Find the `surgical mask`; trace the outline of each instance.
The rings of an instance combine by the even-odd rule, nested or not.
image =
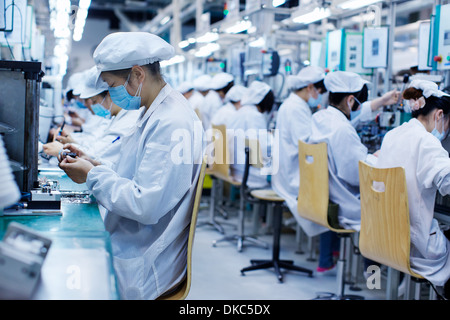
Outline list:
[[[359,105],[357,106],[359,107],[355,108],[355,104],[352,108],[348,102],[348,107],[350,111],[350,113],[355,112],[357,112],[361,104],[359,100],[355,97],[354,98],[355,102]]]
[[[351,120],[353,120],[359,116],[361,112],[361,109],[360,109],[356,111],[351,111],[351,115],[350,116]]]
[[[130,73],[125,84],[115,87],[109,87],[108,91],[109,91],[112,102],[121,108],[127,110],[138,110],[141,106],[141,99],[140,94],[143,86],[142,82],[139,86],[135,96],[131,96],[126,89],[131,73]]]
[[[311,95],[307,103],[311,108],[315,108],[319,106],[321,104],[323,96],[323,94],[318,93],[318,96],[315,100]]]
[[[76,103],[75,101],[76,107],[77,107],[81,109],[85,109],[87,108],[82,102],[77,100]]]
[[[444,129],[445,129],[444,121],[444,117],[442,117],[442,133],[440,133],[437,129],[437,122],[435,118],[435,127],[432,131],[431,134],[435,136],[435,137],[441,141],[446,137],[447,133]]]

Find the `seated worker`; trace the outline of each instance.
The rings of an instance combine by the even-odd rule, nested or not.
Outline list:
[[[263,162],[268,162],[270,145],[268,143],[268,124],[264,113],[268,113],[272,110],[274,102],[274,95],[270,86],[263,82],[257,81],[253,81],[248,90],[248,95],[243,98],[241,102],[242,106],[234,115],[230,122],[229,130],[226,131],[234,134],[232,139],[230,136],[230,150],[232,162],[230,166],[231,175],[238,181],[242,181],[245,165],[245,138],[259,141]],[[262,188],[268,186],[267,174],[263,174],[262,170],[251,166],[249,171],[248,184],[249,188]]]
[[[211,121],[214,116],[217,112],[223,105],[225,96],[228,91],[234,84],[234,80],[233,75],[223,72],[217,74],[212,77],[210,84],[210,89],[205,98],[205,103],[207,106],[208,113],[208,117]]]
[[[304,68],[296,75],[288,77],[287,82],[288,89],[291,91],[288,97],[281,105],[277,113],[276,126],[276,133],[280,137],[274,140],[274,150],[279,150],[273,154],[274,160],[272,161],[279,163],[279,167],[278,171],[272,175],[272,188],[278,195],[285,199],[288,206],[293,215],[304,231],[310,236],[314,236],[323,229],[316,224],[300,217],[297,211],[297,200],[299,189],[299,173],[298,140],[307,141],[311,133],[312,112],[311,108],[318,107],[322,100],[322,97],[327,91],[324,85],[325,72],[322,68],[309,66]]]
[[[312,117],[311,134],[307,142],[312,143],[327,142],[329,179],[329,197],[330,201],[339,205],[338,220],[341,227],[348,229],[360,230],[360,222],[361,218],[359,184],[359,160],[366,161],[371,164],[375,163],[376,157],[368,153],[368,149],[362,143],[350,120],[351,112],[357,110],[361,103],[366,102],[367,96],[364,92],[365,81],[356,73],[338,71],[327,74],[324,80],[325,87],[329,92],[329,105],[326,109],[316,112]],[[317,274],[324,274],[334,269],[333,252],[339,251],[339,239],[336,234],[323,227],[319,226],[315,230],[317,234],[321,232],[319,265],[317,269]]]
[[[225,102],[224,106],[219,109],[214,115],[211,122],[216,125],[225,125],[228,129],[230,121],[233,117],[237,110],[241,109],[241,101],[244,96],[248,93],[248,89],[246,87],[239,85],[235,85],[226,93],[224,101]]]
[[[376,166],[380,168],[402,167],[405,169],[410,215],[411,246],[410,261],[412,270],[437,286],[444,286],[444,294],[446,298],[450,299],[450,231],[443,232],[434,216],[435,199],[437,191],[444,195],[450,195],[450,161],[448,152],[442,147],[441,141],[448,135],[450,114],[450,96],[439,90],[435,83],[423,80],[414,80],[403,94],[404,99],[409,100],[413,118],[408,122],[390,131],[385,136],[379,154]]]
[[[122,299],[154,299],[175,288],[186,278],[187,244],[196,184],[199,176],[204,150],[203,130],[194,111],[182,95],[165,82],[160,70],[160,61],[172,58],[175,51],[173,47],[158,36],[145,32],[118,32],[107,35],[97,47],[93,56],[101,77],[109,86],[108,90],[113,103],[125,110],[141,110],[140,116],[132,131],[122,141],[119,159],[111,168],[87,157],[72,145],[64,145],[69,150],[77,153],[77,157],[62,157],[59,165],[75,183],[85,183],[99,204],[106,209],[104,219],[105,229],[110,235],[119,292]],[[183,148],[180,153],[180,139],[173,139],[176,132],[181,134]]]

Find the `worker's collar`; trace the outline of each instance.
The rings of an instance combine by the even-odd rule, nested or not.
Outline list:
[[[173,89],[172,88],[169,84],[166,84],[161,90],[153,102],[150,106],[146,111],[144,110],[142,115],[139,118],[137,123],[137,127],[141,127],[149,118],[163,102]]]
[[[329,106],[329,107],[333,107],[335,109],[340,111],[349,121],[351,120],[350,116],[347,116],[340,108],[330,105]]]

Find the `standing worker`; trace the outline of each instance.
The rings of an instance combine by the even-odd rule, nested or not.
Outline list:
[[[67,145],[67,149],[78,154],[77,158],[67,157],[61,159],[60,166],[74,182],[86,184],[99,203],[107,210],[104,222],[106,230],[110,233],[115,267],[122,299],[154,299],[175,288],[186,277],[187,243],[196,183],[198,179],[204,151],[203,131],[196,115],[184,97],[162,79],[159,61],[170,59],[174,53],[174,48],[159,37],[145,32],[118,32],[106,36],[94,52],[94,60],[103,80],[108,84],[112,102],[124,110],[132,110],[144,107],[132,132],[123,138],[119,161],[111,168],[88,159],[73,146]],[[179,141],[172,136],[183,130],[183,161],[179,162]]]

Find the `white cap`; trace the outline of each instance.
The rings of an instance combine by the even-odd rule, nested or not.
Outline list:
[[[438,85],[434,82],[426,80],[421,80],[417,79],[419,80],[413,80],[410,85],[410,86],[423,91],[423,96],[428,99],[430,96],[434,96],[440,98],[443,96],[449,96],[449,95],[439,89]]]
[[[288,89],[295,90],[302,89],[310,84],[314,84],[324,79],[325,77],[325,73],[323,69],[319,67],[309,66],[302,69],[297,75],[289,76],[287,79],[287,85]]]
[[[351,72],[341,71],[336,71],[328,74],[325,78],[324,83],[327,90],[333,93],[355,93],[361,91],[364,85],[369,82],[365,80],[359,75],[355,73]]]
[[[241,101],[244,96],[248,95],[248,90],[246,87],[239,85],[234,85],[227,93],[225,96],[225,102],[236,102]]]
[[[244,105],[256,105],[260,103],[265,97],[269,92],[271,89],[271,87],[265,83],[260,81],[254,80],[249,87],[249,91],[247,95],[242,98],[241,104]]]
[[[221,89],[227,86],[230,82],[234,81],[234,77],[231,74],[223,72],[215,75],[212,80],[212,86],[211,84],[212,89],[217,90]]]
[[[103,92],[108,90],[108,85],[106,82],[102,81],[97,81],[98,78],[100,73],[95,66],[94,66],[86,72],[84,81],[84,85],[81,89],[80,98],[83,99],[87,99],[95,96]]]
[[[208,75],[202,75],[194,80],[193,84],[195,89],[199,91],[206,91],[212,89],[211,85],[212,83],[212,77]]]
[[[177,90],[183,94],[189,92],[189,91],[194,89],[194,87],[191,82],[186,82],[188,81],[181,83],[177,88]]]
[[[84,73],[82,72],[78,72],[73,74],[72,74],[68,80],[66,88],[66,93],[71,90],[73,90],[80,86],[80,84],[82,84],[84,80]],[[75,95],[79,95],[79,92],[78,94]]]
[[[117,70],[127,69],[137,65],[141,66],[159,61],[171,59],[175,52],[174,48],[168,43],[158,36],[145,32],[118,32],[107,35],[97,47],[93,55],[94,60],[99,72]]]
[[[78,75],[76,79],[77,80],[74,84],[73,89],[73,94],[79,96],[84,88],[87,75],[90,69],[80,72],[80,73],[79,77]]]

